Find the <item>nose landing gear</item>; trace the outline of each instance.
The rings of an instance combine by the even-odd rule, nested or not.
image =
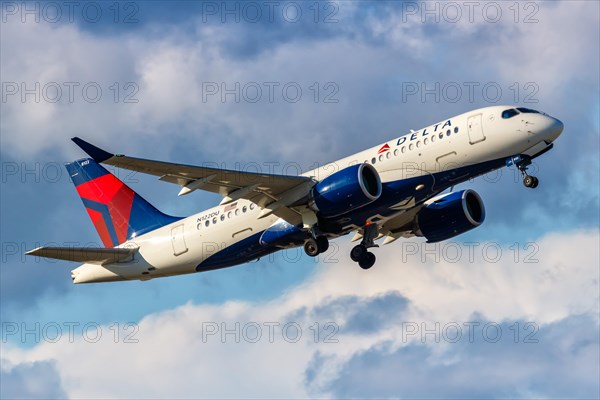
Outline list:
[[[531,159],[527,156],[518,155],[513,157],[512,157],[507,161],[507,165],[514,164],[518,168],[521,173],[523,177],[523,182],[524,186],[532,189],[537,187],[539,183],[539,179],[537,177],[533,176],[527,174],[527,168],[531,163]]]
[[[537,177],[533,176],[527,174],[527,166],[531,164],[531,161],[528,161],[528,163],[517,164],[517,166],[521,173],[523,177],[523,183],[525,187],[533,189],[537,187],[539,183],[539,179]]]

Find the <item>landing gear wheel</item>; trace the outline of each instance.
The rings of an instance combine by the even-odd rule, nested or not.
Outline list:
[[[362,269],[366,270],[370,268],[375,264],[376,258],[374,254],[370,252],[366,252],[362,258],[363,259],[359,260],[359,265]]]
[[[352,260],[356,262],[360,262],[368,252],[366,246],[362,245],[356,245],[351,251],[350,256]]]
[[[529,175],[525,175],[523,179],[523,185],[529,188],[534,188],[538,186],[539,182],[538,178]]]
[[[304,250],[309,257],[314,257],[318,255],[319,253],[319,247],[316,240],[311,238],[310,238],[305,242],[304,246]]]
[[[531,158],[528,156],[518,155],[512,159],[519,159],[515,164],[521,173],[523,177],[523,182],[524,186],[532,189],[537,187],[539,183],[539,179],[534,176],[528,175],[527,172],[528,166],[531,165]]]
[[[329,247],[329,242],[326,236],[320,235],[321,236],[317,236],[316,241],[318,247],[319,253],[323,253],[327,251]]]
[[[539,184],[539,179],[537,177],[533,177],[534,179],[534,183],[532,187],[532,188],[536,188]]]
[[[326,236],[321,235],[314,238],[310,238],[306,241],[304,245],[304,249],[307,255],[313,257],[328,250],[329,246],[329,242]]]
[[[353,261],[357,262],[362,269],[369,269],[374,265],[376,258],[374,254],[368,251],[368,248],[375,247],[379,247],[374,242],[378,235],[378,225],[369,223],[362,228],[363,238],[361,243],[353,248],[350,253],[350,256]]]

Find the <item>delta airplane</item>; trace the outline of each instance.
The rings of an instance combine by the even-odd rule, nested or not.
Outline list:
[[[538,179],[526,173],[531,160],[547,152],[563,130],[563,122],[544,113],[526,108],[510,106],[494,106],[471,111],[442,121],[297,176],[265,174],[161,162],[109,153],[79,138],[71,139],[91,157],[66,164],[66,168],[103,243],[104,248],[40,247],[25,254],[84,263],[71,273],[73,283],[142,280],[217,269],[246,263],[282,249],[303,246],[306,254],[313,257],[327,251],[331,239],[354,232],[359,244],[351,250],[350,258],[366,270],[375,264],[375,255],[367,249],[378,247],[377,240],[387,245],[399,238],[423,237],[429,242],[438,242],[454,237],[481,225],[485,217],[484,205],[479,195],[471,189],[452,191],[455,185],[504,166],[514,166],[522,172],[524,186],[531,188],[538,187]],[[181,187],[180,196],[199,189],[221,194],[223,199],[218,206],[185,218],[169,216],[159,211],[103,167],[99,163],[157,176]]]

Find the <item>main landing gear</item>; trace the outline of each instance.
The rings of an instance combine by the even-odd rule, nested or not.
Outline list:
[[[539,179],[537,177],[533,176],[527,174],[527,167],[531,164],[531,160],[529,158],[525,158],[515,164],[523,176],[523,183],[525,187],[533,189],[537,187],[539,183]]]
[[[321,253],[323,253],[328,250],[329,246],[329,242],[326,236],[322,235],[317,235],[319,236],[312,237],[307,240],[304,245],[304,249],[307,255],[314,257]]]
[[[364,235],[362,240],[360,244],[354,247],[351,251],[350,256],[353,261],[357,262],[361,268],[365,270],[371,268],[375,264],[376,258],[374,254],[368,251],[368,248],[373,247],[377,247],[373,240],[378,236],[377,224],[367,226],[363,229],[364,231]]]
[[[352,260],[358,263],[361,268],[366,270],[372,267],[376,263],[376,258],[374,254],[368,251],[368,248],[379,246],[374,243],[374,239],[378,236],[378,229],[376,224],[371,225],[368,225],[363,228],[363,237],[361,243],[353,248],[351,251],[350,256]],[[304,250],[307,255],[314,257],[328,250],[329,246],[329,242],[326,236],[317,234],[313,230],[311,237],[304,242]]]

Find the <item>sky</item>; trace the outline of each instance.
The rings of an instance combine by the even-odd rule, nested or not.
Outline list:
[[[600,88],[600,10],[597,1],[548,2],[282,2],[1,2],[0,46],[1,265],[0,270],[0,397],[5,398],[547,398],[598,398],[600,394],[600,252]],[[486,221],[481,227],[441,244],[429,245],[419,238],[398,241],[375,250],[378,264],[365,272],[348,258],[352,244],[346,236],[332,242],[330,251],[312,260],[299,249],[281,252],[246,265],[204,273],[142,282],[72,285],[69,273],[77,264],[22,256],[25,251],[43,245],[82,246],[101,243],[62,165],[85,155],[69,139],[75,135],[116,153],[175,162],[294,175],[469,110],[499,104],[513,104],[541,110],[564,121],[565,129],[552,151],[535,160],[531,172],[541,180],[537,190],[524,189],[517,171],[505,168],[456,187],[476,189],[486,205]],[[185,216],[216,205],[217,195],[197,192],[178,198],[179,187],[140,174],[111,170],[166,214]]]

